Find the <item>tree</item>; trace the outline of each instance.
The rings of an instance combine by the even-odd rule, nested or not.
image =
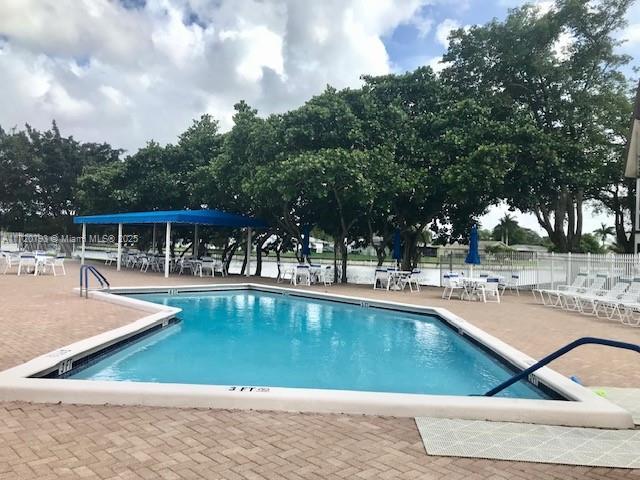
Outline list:
[[[537,245],[542,245],[542,238],[534,231],[530,229],[521,227],[516,219],[508,213],[503,216],[498,224],[493,230],[491,235],[493,240],[498,240],[503,242],[507,245],[516,245],[520,244]]]
[[[613,227],[605,224],[607,223],[601,223],[600,227],[599,227],[592,233],[600,239],[603,248],[605,247],[606,241],[609,236],[615,235],[615,231]]]
[[[512,10],[503,22],[495,20],[486,25],[454,32],[451,37],[450,48],[443,60],[451,64],[442,74],[444,79],[491,108],[493,118],[502,120],[510,126],[509,142],[512,165],[506,180],[504,195],[510,205],[535,214],[540,224],[559,251],[578,250],[582,233],[584,202],[595,197],[603,184],[601,168],[603,156],[618,148],[610,139],[611,119],[620,116],[619,106],[626,95],[626,79],[618,69],[628,62],[628,57],[614,53],[619,42],[614,35],[625,23],[624,16],[632,0],[604,0],[600,1],[558,0],[550,11],[544,14],[531,5]]]
[[[388,75],[380,77],[365,77],[361,106],[355,108],[362,119],[364,144],[368,147],[384,148],[392,154],[394,167],[387,182],[390,190],[378,211],[377,222],[393,227],[382,236],[386,239],[396,226],[400,230],[403,241],[403,268],[409,269],[415,266],[418,259],[417,243],[426,228],[432,229],[441,239],[448,236],[462,237],[467,235],[474,218],[484,213],[489,205],[497,201],[504,177],[506,149],[501,139],[503,126],[494,122],[488,115],[491,111],[469,98],[462,98],[456,89],[443,84],[428,66],[403,75]]]
[[[83,143],[78,142],[71,137],[63,137],[54,120],[50,129],[41,132],[26,124],[24,131],[12,130],[9,134],[0,128],[0,221],[3,227],[21,230],[36,231],[42,233],[54,233],[67,232],[73,227],[72,220],[78,209],[78,201],[76,189],[78,179],[84,169],[110,163],[119,157],[122,151],[107,144]]]

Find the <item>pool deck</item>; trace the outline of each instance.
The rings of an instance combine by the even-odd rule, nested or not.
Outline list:
[[[377,478],[472,479],[601,479],[640,479],[639,471],[427,456],[414,421],[405,418],[139,407],[40,405],[15,402],[0,404],[0,479],[116,478],[131,479]],[[0,323],[4,331],[0,339],[0,369],[6,369],[72,342],[123,325],[141,317],[141,312],[112,304],[82,299],[72,292],[78,281],[78,264],[69,263],[66,277],[0,275]],[[440,300],[440,289],[425,289],[420,293],[374,291],[363,286],[310,287],[329,292],[447,308],[482,329],[536,358],[578,337],[598,336],[640,343],[640,329],[535,305],[530,294],[507,295],[501,305]],[[566,375],[577,375],[587,385],[603,385],[619,387],[640,387],[640,370],[636,353],[589,346],[580,348],[552,364],[552,368]],[[183,277],[164,278],[156,274],[101,268],[114,286],[213,283],[211,278]],[[224,282],[245,282],[245,277],[229,277]]]

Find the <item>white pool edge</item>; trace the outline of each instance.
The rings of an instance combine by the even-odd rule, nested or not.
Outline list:
[[[288,411],[377,415],[404,417],[423,416],[607,428],[634,428],[633,419],[630,413],[547,367],[537,370],[535,378],[572,401],[515,399],[507,398],[410,394],[233,385],[217,386],[139,382],[115,382],[86,380],[27,378],[38,373],[58,368],[61,362],[80,358],[159,324],[165,324],[181,310],[127,297],[118,294],[178,291],[254,290],[359,304],[364,306],[396,309],[410,312],[436,315],[518,367],[525,368],[533,364],[535,360],[445,309],[249,283],[234,284],[134,287],[111,288],[111,292],[90,291],[92,299],[118,304],[150,313],[142,318],[126,325],[65,346],[0,373],[0,400],[44,403],[103,404]]]

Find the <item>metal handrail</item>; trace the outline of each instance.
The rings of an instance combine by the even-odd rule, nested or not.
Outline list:
[[[568,352],[579,346],[587,344],[595,344],[630,350],[640,353],[640,345],[613,340],[591,337],[582,337],[553,352],[526,369],[485,393],[483,396],[492,396],[496,394],[528,376],[532,373]]]
[[[80,269],[80,296],[84,295],[83,294],[83,286],[84,288],[86,298],[88,298],[89,284],[89,278],[88,273],[91,272],[93,276],[97,279],[100,284],[101,289],[102,288],[110,289],[110,284],[106,278],[102,273],[98,271],[96,267],[92,265],[82,265]],[[83,273],[84,275],[84,283],[83,280]]]

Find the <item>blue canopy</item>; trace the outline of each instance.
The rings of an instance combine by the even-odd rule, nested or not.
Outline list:
[[[160,211],[138,212],[105,214],[101,215],[80,216],[74,217],[74,224],[145,224],[164,223],[209,225],[223,227],[250,227],[263,228],[267,226],[266,222],[255,218],[233,214],[216,210],[176,210],[174,211]]]
[[[465,263],[473,265],[478,265],[482,262],[480,261],[479,248],[479,240],[478,236],[477,225],[473,225],[471,230],[469,244],[469,250],[465,260]]]
[[[302,250],[301,252],[303,256],[308,257],[310,254],[310,246],[309,242],[310,236],[310,227],[309,225],[305,225],[303,229],[303,235]]]
[[[394,233],[393,243],[392,258],[399,261],[401,258],[401,237],[400,230],[396,229]]]

